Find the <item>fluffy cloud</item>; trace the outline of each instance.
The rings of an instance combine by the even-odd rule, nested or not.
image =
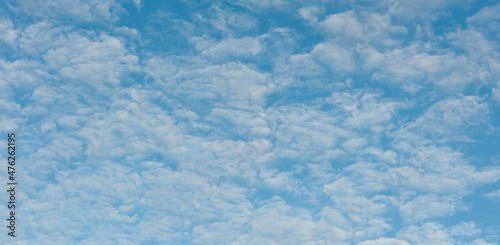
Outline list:
[[[13,28],[15,27],[10,19],[3,19],[1,20],[0,21],[0,29],[3,34],[2,37],[2,39],[5,43],[10,44],[12,45],[16,40],[19,34],[19,31]]]
[[[18,177],[23,188],[18,192],[20,217],[23,222],[18,244],[308,244],[492,244],[496,237],[488,222],[479,215],[483,202],[496,202],[500,169],[495,166],[498,100],[498,61],[495,6],[481,6],[476,13],[464,10],[463,25],[455,24],[454,0],[434,2],[395,1],[337,1],[335,6],[325,1],[237,1],[233,3],[198,1],[158,4],[139,1],[76,2],[52,1],[45,4],[32,0],[9,4],[1,9],[7,14],[0,21],[2,58],[0,62],[0,122],[2,134],[16,130],[21,145]],[[439,20],[450,20],[451,26],[444,28]],[[13,240],[4,236],[0,241],[9,244]],[[2,213],[7,214],[7,207],[0,207]]]

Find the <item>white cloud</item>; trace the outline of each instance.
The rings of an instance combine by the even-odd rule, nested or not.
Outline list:
[[[357,244],[359,245],[409,245],[409,243],[405,241],[396,239],[394,238],[380,238],[378,239],[369,241],[365,241],[360,243]]]
[[[345,149],[351,152],[362,147],[366,145],[366,139],[362,138],[357,138],[359,139],[351,139],[343,143],[342,146]]]
[[[500,19],[497,14],[500,9],[500,4],[496,4],[496,5],[484,7],[478,12],[472,16],[467,18],[467,23],[473,27],[478,29],[485,33],[490,33],[494,35],[500,31]]]
[[[351,52],[361,51],[372,46],[379,47],[396,47],[400,46],[400,42],[392,38],[398,36],[405,35],[407,31],[406,27],[392,25],[389,13],[379,14],[361,11],[356,11],[352,10],[344,13],[332,14],[326,17],[324,21],[320,22],[317,27],[325,36],[348,50],[352,50]]]
[[[383,54],[384,58],[375,63],[369,61],[375,55],[379,58],[380,54],[373,52],[366,56],[368,63],[377,65],[372,76],[373,80],[384,83],[398,84],[406,92],[413,94],[425,87],[434,85],[445,93],[456,93],[464,91],[467,85],[471,83],[477,77],[474,73],[477,64],[471,63],[465,56],[461,56],[450,53],[440,54],[430,54],[425,50],[425,46],[415,44],[401,49],[395,49]]]
[[[0,32],[2,33],[0,37],[1,40],[8,44],[13,45],[19,35],[19,30],[15,29],[14,25],[10,19],[1,19],[0,22]]]
[[[362,32],[362,25],[358,22],[357,17],[355,11],[349,11],[344,13],[334,14],[327,16],[324,21],[318,24],[326,33],[332,36],[336,36],[352,38],[358,34]]]
[[[450,235],[460,237],[474,237],[480,234],[481,230],[476,226],[474,222],[463,222],[449,229],[449,231]]]
[[[137,69],[138,58],[127,50],[119,39],[106,35],[97,36],[97,41],[91,41],[88,37],[75,33],[71,33],[68,37],[60,46],[46,52],[43,57],[49,69],[56,71],[61,75],[62,79],[84,83],[97,87],[106,86],[113,86],[119,84],[121,76]]]
[[[456,243],[444,229],[442,225],[435,223],[426,223],[420,227],[412,226],[400,232],[398,235],[399,238],[403,238],[413,243],[418,244],[430,244],[451,245]]]
[[[357,128],[365,128],[376,132],[381,131],[383,127],[388,127],[387,123],[392,119],[397,109],[404,107],[404,103],[400,102],[385,100],[381,100],[379,94],[375,93],[339,93],[332,93],[331,97],[327,99],[328,103],[341,108],[346,113],[345,117],[346,117],[344,125],[347,127]]]
[[[256,28],[258,23],[254,16],[239,12],[239,13],[223,9],[219,6],[213,4],[208,11],[213,15],[208,17],[210,22],[217,30],[222,31],[226,33],[235,33],[233,34],[244,33],[250,31]]]
[[[469,240],[469,237],[474,237],[481,233],[480,229],[478,229],[474,223],[463,222],[451,227],[444,227],[441,224],[429,222],[424,224],[420,227],[416,226],[411,226],[401,231],[397,235],[398,238],[407,240],[412,244],[438,244],[442,245],[455,244],[491,244],[493,243],[488,243],[482,239]]]
[[[277,10],[281,11],[290,9],[293,2],[290,2],[282,0],[239,0],[235,2],[237,3],[237,4],[245,7],[255,12],[267,11],[272,10]]]
[[[311,53],[312,56],[318,59],[321,63],[329,68],[333,71],[344,72],[350,72],[354,70],[356,66],[355,65],[355,61],[351,50],[341,46],[336,45],[332,43],[320,43],[314,47]]]
[[[455,202],[452,198],[438,198],[437,196],[429,195],[424,196],[419,196],[413,200],[400,207],[399,210],[401,214],[407,221],[414,222],[425,220],[429,218],[440,217],[444,217],[453,215],[457,209]]]
[[[0,66],[2,69],[0,72],[2,75],[0,81],[2,84],[3,92],[5,97],[12,97],[16,91],[22,92],[29,91],[29,89],[33,89],[35,86],[43,81],[43,79],[48,79],[52,78],[48,71],[42,69],[43,66],[39,62],[27,59],[18,59],[11,62],[4,60],[0,60]]]
[[[231,62],[220,65],[208,65],[196,59],[188,60],[188,62],[180,62],[175,59],[172,61],[154,61],[158,69],[152,69],[153,76],[158,76],[156,84],[157,88],[174,97],[183,103],[183,106],[199,115],[208,115],[211,109],[215,107],[238,109],[258,108],[265,100],[265,96],[275,89],[275,85],[269,78],[269,74],[259,72],[253,67],[237,62]],[[181,63],[176,66],[176,62]],[[177,81],[183,81],[179,84]]]
[[[128,38],[128,39],[135,40],[140,40],[141,36],[141,35],[136,29],[127,27],[126,26],[122,26],[120,27],[115,27],[113,31],[118,34]]]
[[[500,199],[500,190],[498,190],[484,194],[485,197],[492,199]]]
[[[422,191],[426,193],[441,194],[467,194],[480,184],[497,182],[500,177],[500,169],[496,168],[484,169],[477,170],[462,159],[462,154],[454,151],[449,148],[429,147],[419,147],[412,151],[413,157],[407,160],[411,166],[400,166],[392,168],[388,170],[392,184],[401,188]]]
[[[254,38],[246,37],[238,39],[228,38],[230,39],[225,39],[219,42],[209,41],[199,37],[195,37],[190,39],[190,43],[193,43],[200,54],[206,56],[215,60],[224,60],[231,59],[229,60],[254,58],[257,55],[264,49],[259,39],[261,38]]]
[[[91,22],[112,21],[117,20],[119,15],[124,11],[120,4],[115,2],[114,0],[104,1],[88,0],[69,1],[59,0],[43,1],[35,0],[24,0],[16,2],[16,4],[10,7],[16,11],[20,11],[31,17],[31,19],[34,23],[39,22],[46,22],[54,19],[59,20],[67,20],[79,22]]]
[[[410,22],[414,23],[429,22],[433,22],[446,17],[449,12],[446,12],[450,6],[459,6],[465,9],[469,8],[473,6],[474,2],[469,0],[467,1],[450,0],[434,1],[430,0],[416,1],[408,0],[400,1],[390,0],[386,0],[382,6],[384,6],[384,10],[386,10],[391,14],[398,18],[402,22]]]
[[[60,45],[64,42],[64,38],[62,35],[63,32],[71,30],[67,27],[56,27],[51,24],[47,22],[40,22],[29,26],[25,28],[23,32],[21,33],[21,37],[18,44],[20,49],[25,52],[36,57],[44,53],[48,50],[56,47]]]
[[[141,4],[141,0],[133,0],[134,3],[137,9],[140,10],[142,6]]]
[[[317,6],[308,6],[310,7],[305,7],[298,10],[298,11],[302,18],[303,18],[311,24],[316,24],[323,15],[324,15],[325,9],[321,7]]]
[[[323,77],[327,70],[321,63],[317,61],[313,55],[307,54],[297,54],[295,55],[291,55],[288,59],[288,64],[281,69],[284,74],[291,73],[300,77],[304,77],[308,78],[313,77]],[[339,69],[345,66],[344,64],[337,69]],[[324,57],[327,58],[329,57]]]
[[[273,197],[272,199],[264,203],[260,208],[256,209],[253,215],[254,217],[249,224],[249,232],[241,237],[235,242],[231,244],[325,244],[348,244],[342,241],[350,234],[340,228],[334,226],[323,221],[315,222],[310,214],[305,210],[293,209],[277,197]]]
[[[488,244],[490,238],[476,222],[461,222],[457,212],[475,212],[476,205],[464,204],[464,197],[481,191],[479,187],[500,180],[500,168],[476,166],[474,156],[467,148],[477,135],[474,128],[488,135],[495,122],[489,118],[494,111],[487,96],[468,94],[478,79],[496,81],[498,63],[495,40],[479,27],[493,17],[487,8],[468,20],[469,28],[442,36],[432,33],[432,23],[411,15],[439,17],[453,1],[402,2],[398,13],[394,2],[371,4],[364,0],[352,5],[360,9],[342,12],[347,2],[334,10],[324,1],[251,1],[233,3],[188,2],[184,19],[158,11],[152,18],[161,17],[144,27],[115,26],[117,17],[122,13],[121,2],[49,2],[47,6],[57,3],[60,9],[45,15],[53,19],[17,27],[17,17],[0,23],[5,38],[20,54],[0,59],[1,129],[23,131],[26,164],[20,171],[24,189],[19,194],[23,202],[25,236],[18,243],[70,244],[76,241],[87,244],[186,244]],[[179,34],[191,42],[180,55],[170,49],[150,50],[146,40],[165,33],[163,29],[180,29]],[[12,15],[37,12],[40,1],[26,1],[8,8]],[[264,15],[273,11],[291,21],[275,21],[268,30],[260,24],[276,17]],[[410,36],[417,24],[428,31],[429,42],[419,40],[423,35]],[[401,27],[397,19],[406,14],[418,23]],[[498,190],[484,195],[490,198],[498,198]],[[301,18],[305,21],[300,28],[293,26]],[[146,3],[134,0],[136,7]],[[144,81],[136,72],[144,72]],[[105,21],[104,27],[94,21]]]

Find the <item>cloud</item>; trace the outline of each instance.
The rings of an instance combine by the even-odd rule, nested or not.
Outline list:
[[[325,19],[316,26],[327,38],[339,43],[347,49],[357,48],[358,49],[363,49],[372,46],[376,46],[391,47],[398,46],[399,42],[391,37],[396,37],[407,33],[407,28],[403,26],[396,26],[391,23],[390,14],[391,13],[379,14],[361,11],[356,11],[352,10],[347,12],[329,15],[325,17]]]
[[[305,7],[298,10],[300,11],[298,11],[302,18],[309,22],[311,24],[316,24],[319,20],[320,17],[324,15],[325,9],[321,7],[317,6],[308,6],[310,7]]]
[[[492,199],[496,199],[500,198],[500,190],[495,191],[484,194],[484,196],[486,196],[488,198]]]
[[[289,9],[292,6],[293,2],[289,2],[281,0],[238,0],[240,1],[236,1],[236,4],[243,6],[255,12],[265,11],[276,10],[281,10],[281,11]]]
[[[140,40],[141,37],[139,32],[135,29],[126,27],[127,26],[120,26],[122,27],[118,27],[114,28],[114,32],[127,38],[133,40]]]
[[[87,22],[102,23],[102,21],[113,21],[117,20],[119,15],[123,13],[124,11],[120,4],[115,2],[114,0],[108,1],[88,1],[82,0],[70,2],[59,0],[46,1],[30,0],[24,0],[8,5],[12,10],[23,13],[30,17],[32,23],[45,22],[53,20],[62,20],[78,22]]]
[[[343,241],[349,234],[338,227],[332,226],[322,221],[318,222],[314,222],[311,215],[305,210],[299,210],[293,209],[277,197],[273,197],[272,199],[266,202],[259,208],[254,211],[254,218],[249,225],[249,232],[238,239],[234,244],[263,243],[271,244],[288,243],[306,244],[310,243],[325,244],[329,243],[348,244]],[[268,220],[273,220],[272,224]]]
[[[432,55],[428,53],[419,45],[413,45],[402,49],[396,49],[388,53],[383,54],[384,60],[379,60],[376,63],[377,67],[372,77],[373,80],[384,83],[386,82],[398,84],[405,91],[412,94],[416,93],[424,87],[428,87],[429,83],[442,90],[446,93],[457,93],[465,90],[467,85],[477,77],[473,72],[475,69],[474,64],[469,64],[467,57],[452,54]],[[374,53],[367,55],[368,60],[378,53]]]
[[[457,208],[456,208],[452,198],[439,198],[430,194],[425,196],[420,196],[400,207],[399,210],[403,217],[411,222],[424,220],[429,218],[445,216],[450,216],[454,214]]]
[[[257,39],[252,38],[248,37],[237,39],[230,38],[216,43],[205,40],[202,38],[195,38],[190,39],[190,42],[194,44],[197,51],[199,51],[201,55],[207,56],[213,59],[218,60],[224,60],[231,59],[229,60],[240,59],[250,59],[257,55],[261,52],[263,48],[261,42]]]
[[[161,4],[140,1],[74,2],[51,1],[46,4],[32,0],[9,4],[1,10],[7,13],[0,22],[2,49],[0,63],[0,131],[15,130],[19,133],[20,157],[18,177],[23,182],[19,195],[24,231],[17,241],[21,244],[297,244],[492,244],[495,236],[490,222],[480,214],[488,201],[477,194],[496,200],[499,192],[489,188],[500,180],[500,169],[495,166],[496,102],[499,64],[495,28],[494,6],[476,4],[477,14],[463,6],[451,8],[457,1],[423,2],[405,1],[401,2],[339,1],[334,5],[325,1],[241,1],[225,3],[183,1]],[[12,243],[4,236],[0,243]]]
[[[398,238],[405,239],[411,243],[420,244],[489,244],[493,243],[488,243],[481,239],[477,239],[471,240],[467,239],[463,239],[463,237],[472,237],[481,232],[474,223],[463,222],[452,227],[446,228],[439,224],[428,222],[419,227],[417,226],[411,226],[397,234]]]
[[[258,23],[257,19],[253,16],[239,12],[234,12],[230,10],[232,8],[222,8],[216,5],[212,5],[210,8],[210,12],[213,16],[209,16],[210,20],[209,21],[217,30],[222,31],[228,33],[235,33],[235,34],[248,32],[256,28]],[[224,6],[224,4],[221,5]]]
[[[482,101],[479,97],[473,96],[464,96],[457,98],[442,100],[432,105],[419,117],[398,130],[394,132],[396,138],[409,142],[413,142],[412,144],[422,145],[422,143],[437,142],[445,142],[451,140],[469,141],[473,140],[468,132],[472,129],[477,128],[481,128],[485,129],[489,118],[489,109],[488,104]]]
[[[98,37],[98,41],[91,41],[86,37],[76,33],[68,35],[66,40],[61,40],[62,44],[58,47],[49,50],[42,56],[47,65],[48,69],[55,71],[60,75],[62,79],[89,84],[89,85],[98,87],[104,85],[112,86],[120,83],[119,78],[123,75],[138,69],[134,66],[138,63],[138,58],[134,55],[129,53],[119,39],[106,35],[102,35]]]
[[[405,241],[400,240],[393,238],[382,238],[378,239],[369,241],[365,241],[360,243],[357,244],[359,245],[409,245],[409,243]]]
[[[331,43],[320,43],[313,49],[312,54],[315,57],[324,65],[331,69],[333,71],[341,71],[339,72],[345,71],[349,72],[354,70],[355,65],[353,60],[352,55],[349,50]]]
[[[500,27],[500,19],[495,14],[500,8],[500,4],[491,6],[487,6],[483,8],[478,12],[472,16],[467,18],[467,23],[473,27],[478,29],[485,33],[489,34],[498,39],[498,32]],[[496,34],[497,36],[493,36]]]
[[[16,40],[17,39],[19,34],[19,30],[14,29],[14,25],[10,19],[4,19],[0,20],[0,31],[3,33],[1,37],[2,41],[3,41],[8,44],[13,45]]]

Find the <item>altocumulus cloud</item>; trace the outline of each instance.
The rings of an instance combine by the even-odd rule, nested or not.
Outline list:
[[[497,244],[500,240],[499,214],[500,172],[498,144],[500,120],[500,34],[499,5],[491,1],[371,1],[269,0],[143,2],[139,0],[75,1],[45,0],[6,1],[0,8],[0,130],[3,135],[14,131],[18,137],[18,209],[16,238],[9,237],[5,228],[0,236],[1,244],[346,244],[375,245],[444,244]],[[0,204],[1,219],[6,221],[9,209]],[[3,183],[7,183],[7,173],[0,174]]]

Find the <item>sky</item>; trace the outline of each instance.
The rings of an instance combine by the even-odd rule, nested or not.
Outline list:
[[[7,235],[9,192],[1,194],[0,216],[1,220],[0,244],[40,245],[63,244],[132,244],[329,245],[407,245],[411,244],[454,245],[492,245],[500,242],[500,1],[476,0],[235,0],[231,1],[185,0],[154,1],[132,0],[1,0],[0,11],[0,130],[2,141],[0,183],[7,188],[7,134],[16,133],[16,238]]]

